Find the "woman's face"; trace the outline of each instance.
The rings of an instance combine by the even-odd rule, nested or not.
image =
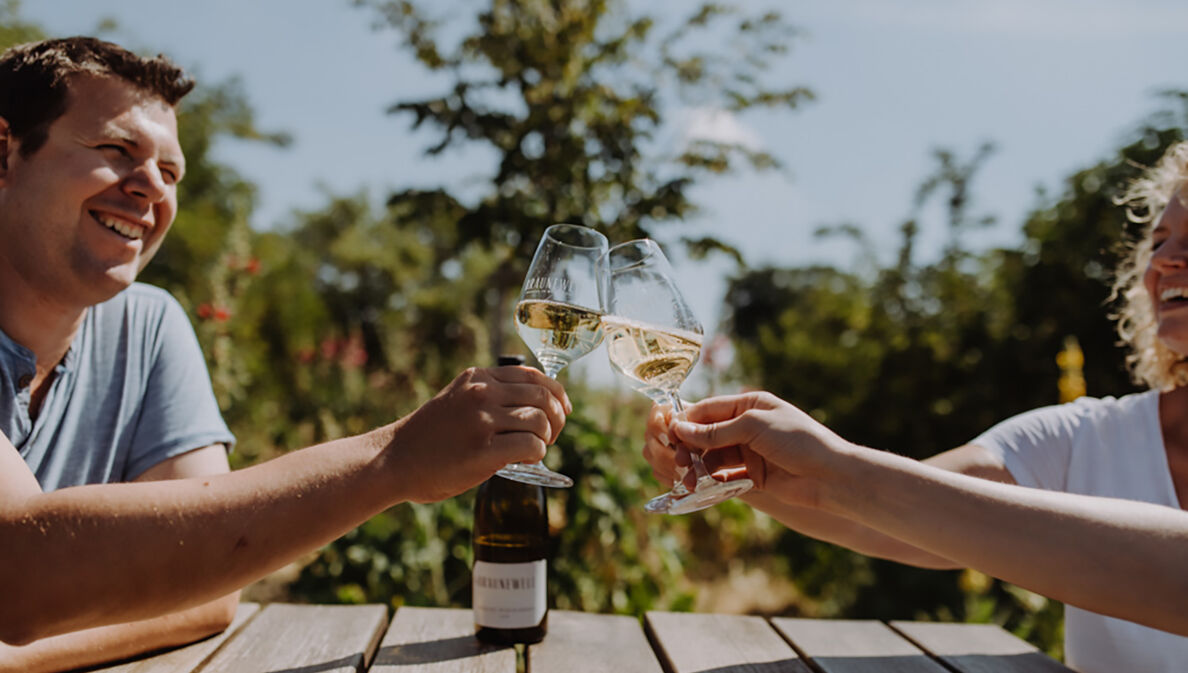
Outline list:
[[[1144,284],[1151,298],[1157,327],[1157,336],[1164,345],[1180,355],[1188,355],[1188,209],[1184,202],[1188,197],[1187,186],[1180,189],[1157,221],[1151,236],[1152,254],[1144,275]]]

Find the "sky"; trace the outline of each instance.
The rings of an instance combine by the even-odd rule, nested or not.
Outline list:
[[[898,225],[909,216],[915,187],[934,169],[933,150],[944,147],[967,159],[986,140],[998,147],[975,181],[973,212],[997,216],[999,225],[971,240],[974,246],[1013,245],[1039,188],[1059,194],[1063,177],[1109,156],[1149,114],[1168,104],[1155,96],[1162,89],[1188,89],[1182,35],[1188,20],[1188,4],[1178,0],[806,0],[795,2],[746,0],[733,3],[748,11],[776,8],[800,31],[787,58],[765,76],[770,86],[809,86],[817,98],[796,111],[737,117],[719,111],[695,108],[672,111],[672,137],[715,136],[741,140],[774,154],[785,166],[783,173],[742,173],[698,187],[692,196],[703,210],[688,226],[662,229],[665,234],[717,235],[740,248],[752,266],[825,262],[850,268],[858,259],[852,244],[816,239],[811,233],[821,224],[856,223],[889,258],[896,245]],[[260,200],[252,222],[258,229],[276,225],[295,209],[318,209],[329,194],[353,194],[365,189],[377,200],[394,189],[442,185],[463,188],[486,175],[489,166],[464,152],[433,159],[421,155],[434,136],[409,131],[409,119],[384,112],[395,101],[440,91],[444,84],[415,67],[392,30],[374,31],[374,15],[346,0],[23,0],[21,14],[56,35],[92,34],[103,17],[115,18],[120,29],[103,35],[136,50],[162,51],[206,82],[240,77],[262,130],[290,132],[295,142],[287,150],[229,141],[218,147],[216,155],[259,186]],[[714,331],[731,263],[723,259],[695,262],[674,256],[681,285],[710,334]],[[628,8],[674,18],[691,13],[699,3],[676,0],[628,1]],[[918,252],[924,262],[945,243],[942,220],[925,218]],[[476,8],[480,2],[420,3],[437,14],[447,7]]]

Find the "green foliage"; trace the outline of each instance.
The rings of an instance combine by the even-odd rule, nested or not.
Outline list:
[[[468,24],[439,24],[414,3],[400,0],[354,0],[400,35],[419,63],[446,83],[439,95],[396,103],[391,111],[437,133],[429,158],[466,143],[494,156],[491,179],[466,196],[443,189],[399,191],[377,212],[367,194],[328,195],[325,207],[297,214],[285,230],[257,232],[248,225],[255,187],[210,154],[215,143],[232,138],[284,147],[287,136],[256,129],[247,94],[236,80],[196,89],[178,116],[188,167],[173,232],[142,279],[168,288],[192,313],[224,414],[240,441],[233,459],[239,467],[291,449],[376,427],[416,408],[463,368],[508,351],[509,303],[544,227],[557,222],[582,222],[617,238],[658,235],[696,210],[688,195],[692,184],[742,167],[779,170],[777,159],[743,146],[702,141],[664,149],[657,139],[677,103],[741,113],[758,108],[795,109],[813,97],[804,87],[768,88],[762,78],[770,64],[784,57],[798,33],[774,13],[745,18],[727,7],[707,3],[673,26],[658,17],[631,14],[613,0],[493,0]],[[1070,176],[1058,197],[1039,194],[1020,248],[971,252],[962,237],[995,221],[974,208],[974,179],[994,147],[982,144],[967,160],[949,151],[936,151],[936,171],[923,179],[894,259],[880,259],[855,223],[822,227],[822,235],[849,236],[864,252],[856,271],[829,267],[745,269],[732,280],[726,303],[739,380],[788,398],[851,440],[920,458],[964,442],[1000,419],[1057,400],[1057,354],[1071,335],[1084,349],[1088,394],[1119,394],[1131,391],[1103,304],[1125,218],[1112,201],[1118,187],[1182,136],[1188,92],[1166,92],[1173,109],[1157,114],[1119,154]],[[871,559],[796,535],[737,501],[685,517],[645,516],[639,506],[659,489],[638,451],[648,403],[567,382],[578,408],[546,461],[577,480],[576,488],[549,494],[553,540],[549,595],[558,608],[622,612],[693,608],[700,587],[742,567],[794,580],[797,591],[779,612],[803,615],[995,621],[1058,655],[1061,626],[1060,604],[975,573],[926,571]],[[473,493],[445,503],[393,507],[319,552],[291,589],[295,597],[314,601],[433,605],[467,605]],[[943,211],[949,239],[938,260],[920,261],[915,249],[926,212]],[[19,19],[19,0],[1,0],[0,47],[42,37],[43,30]],[[739,253],[712,236],[683,242],[694,255]]]
[[[668,107],[674,99],[740,112],[759,107],[793,109],[812,94],[806,89],[769,90],[762,85],[760,75],[785,49],[792,32],[776,14],[738,19],[730,8],[708,5],[661,36],[657,18],[630,15],[620,3],[601,0],[567,0],[553,3],[496,0],[480,12],[473,26],[456,20],[445,26],[425,16],[421,7],[405,0],[356,0],[404,36],[405,43],[422,65],[453,81],[439,96],[393,104],[391,112],[412,117],[413,128],[431,127],[441,139],[426,151],[432,157],[464,142],[494,153],[493,175],[476,198],[468,200],[444,191],[406,190],[390,196],[392,207],[411,212],[434,241],[439,264],[475,244],[491,252],[494,263],[484,286],[490,290],[474,310],[488,320],[492,352],[500,352],[507,329],[508,295],[516,291],[544,228],[559,222],[578,222],[601,229],[620,240],[653,234],[655,225],[683,218],[694,210],[687,191],[701,177],[730,171],[741,159],[760,169],[778,166],[773,157],[735,144],[701,141],[665,155],[655,148],[655,135],[665,122]],[[738,22],[725,28],[730,44],[719,53],[705,40],[732,18]],[[720,241],[704,239],[693,243],[697,252],[722,249],[737,255]],[[448,45],[439,35],[444,28],[466,32]]]
[[[1115,266],[1119,243],[1130,234],[1124,211],[1113,202],[1120,189],[1183,134],[1178,126],[1160,129],[1148,126],[1113,158],[1073,174],[1056,200],[1040,194],[1040,202],[1023,225],[1023,248],[969,252],[961,235],[992,223],[994,218],[971,214],[973,178],[993,149],[985,144],[965,163],[948,151],[936,152],[937,171],[924,179],[917,194],[916,209],[901,227],[902,240],[894,260],[880,260],[855,225],[825,227],[821,233],[853,237],[865,252],[856,273],[827,267],[750,269],[733,278],[728,292],[729,330],[738,350],[739,377],[796,403],[848,439],[920,458],[963,444],[994,423],[1025,410],[1059,402],[1057,355],[1070,335],[1083,346],[1088,395],[1119,395],[1132,391],[1108,316],[1109,270]],[[829,614],[856,617],[950,619],[1000,622],[1055,655],[1061,652],[1061,608],[1054,602],[998,581],[961,582],[962,574],[925,571],[861,557],[788,532],[779,542],[779,552],[791,560],[799,588],[811,599],[826,599]],[[920,263],[914,251],[921,212],[935,199],[940,199],[951,239],[937,260]]]
[[[39,26],[26,22],[20,18],[21,0],[1,0],[0,5],[0,50],[19,44],[45,39],[47,36]]]

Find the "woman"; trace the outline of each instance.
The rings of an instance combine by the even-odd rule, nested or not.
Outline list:
[[[1066,662],[1084,673],[1128,671],[1182,671],[1188,663],[1188,456],[1188,142],[1172,146],[1156,166],[1131,186],[1125,198],[1131,213],[1147,212],[1151,223],[1118,272],[1114,293],[1123,300],[1117,321],[1134,377],[1151,389],[1121,398],[1088,399],[1035,410],[1005,421],[961,447],[920,462],[847,442],[791,405],[765,392],[709,399],[688,408],[688,421],[671,423],[665,407],[652,410],[644,452],[658,478],[671,479],[687,458],[668,446],[669,436],[690,449],[706,452],[706,463],[721,478],[750,477],[757,489],[743,499],[797,531],[874,556],[930,568],[971,567],[1066,603]]]

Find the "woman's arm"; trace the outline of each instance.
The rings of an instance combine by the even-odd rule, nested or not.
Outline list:
[[[925,550],[850,519],[820,510],[783,501],[773,493],[760,487],[739,498],[801,534],[845,547],[866,555],[915,566],[934,569],[950,569],[963,567],[956,562]],[[656,405],[649,416],[643,453],[653,468],[654,476],[663,483],[672,483],[677,477],[676,455],[667,440],[671,418],[671,408],[666,405]],[[1007,469],[980,447],[964,446],[925,460],[947,470],[1014,484]],[[746,476],[756,479],[762,476],[738,469],[744,460],[741,452],[734,448],[709,452],[704,458],[708,468],[724,479]],[[686,474],[687,486],[692,487],[693,474]]]
[[[1188,636],[1188,612],[1182,608],[1188,596],[1188,574],[1183,571],[1188,556],[1188,512],[1142,502],[1038,490],[976,478],[847,442],[799,410],[767,393],[755,393],[704,401],[687,410],[693,423],[677,422],[670,428],[676,439],[700,451],[737,446],[750,474],[757,476],[761,489],[782,502],[847,519],[939,556],[1078,607]]]

